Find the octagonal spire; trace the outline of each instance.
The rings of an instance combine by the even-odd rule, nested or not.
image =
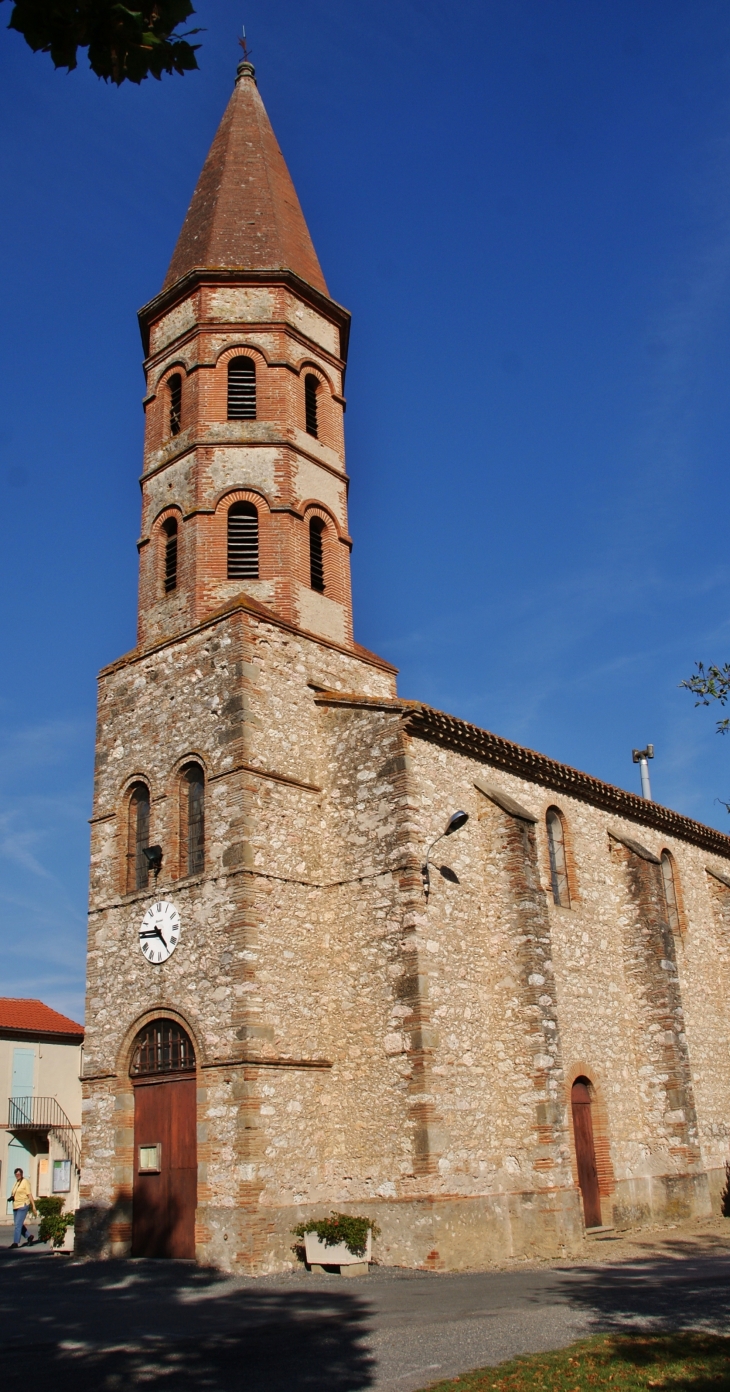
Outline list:
[[[164,291],[194,269],[261,272],[289,270],[325,295],[329,294],[293,184],[256,85],[253,65],[245,61],[239,64],[237,82],[200,175],[163,286]]]

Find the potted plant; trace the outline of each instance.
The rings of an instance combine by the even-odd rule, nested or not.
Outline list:
[[[304,1240],[305,1260],[312,1269],[321,1271],[325,1266],[338,1266],[341,1274],[351,1275],[364,1274],[371,1259],[373,1239],[377,1237],[380,1230],[371,1219],[332,1211],[328,1218],[310,1220],[295,1227],[293,1233]],[[297,1254],[301,1255],[301,1248],[294,1247]]]

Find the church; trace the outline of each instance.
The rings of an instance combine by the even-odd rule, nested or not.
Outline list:
[[[399,699],[394,668],[354,640],[342,393],[351,318],[330,295],[250,63],[245,60],[204,166],[160,292],[140,311],[146,378],[137,647],[100,672],[92,828],[79,1248],[88,1255],[182,1257],[249,1274],[291,1269],[294,1224],[338,1210],[377,1222],[373,1256],[379,1263],[454,1271],[526,1255],[556,1256],[579,1249],[587,1232],[719,1213],[730,1131],[730,837],[420,702]]]

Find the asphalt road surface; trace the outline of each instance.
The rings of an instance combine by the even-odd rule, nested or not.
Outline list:
[[[147,1261],[81,1262],[38,1248],[0,1251],[0,1387],[5,1392],[131,1392],[332,1392],[412,1392],[436,1380],[524,1353],[559,1347],[589,1333],[639,1325],[671,1330],[684,1326],[730,1332],[730,1255],[664,1256],[615,1264],[445,1275],[373,1268],[369,1276],[353,1279],[305,1273],[254,1280],[233,1278],[188,1263]]]

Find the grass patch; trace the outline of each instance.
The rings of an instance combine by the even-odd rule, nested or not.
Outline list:
[[[478,1370],[429,1386],[429,1392],[728,1392],[730,1392],[730,1337],[681,1330],[675,1334],[634,1333],[625,1335],[601,1335],[581,1341],[559,1351],[522,1357],[499,1365]]]

